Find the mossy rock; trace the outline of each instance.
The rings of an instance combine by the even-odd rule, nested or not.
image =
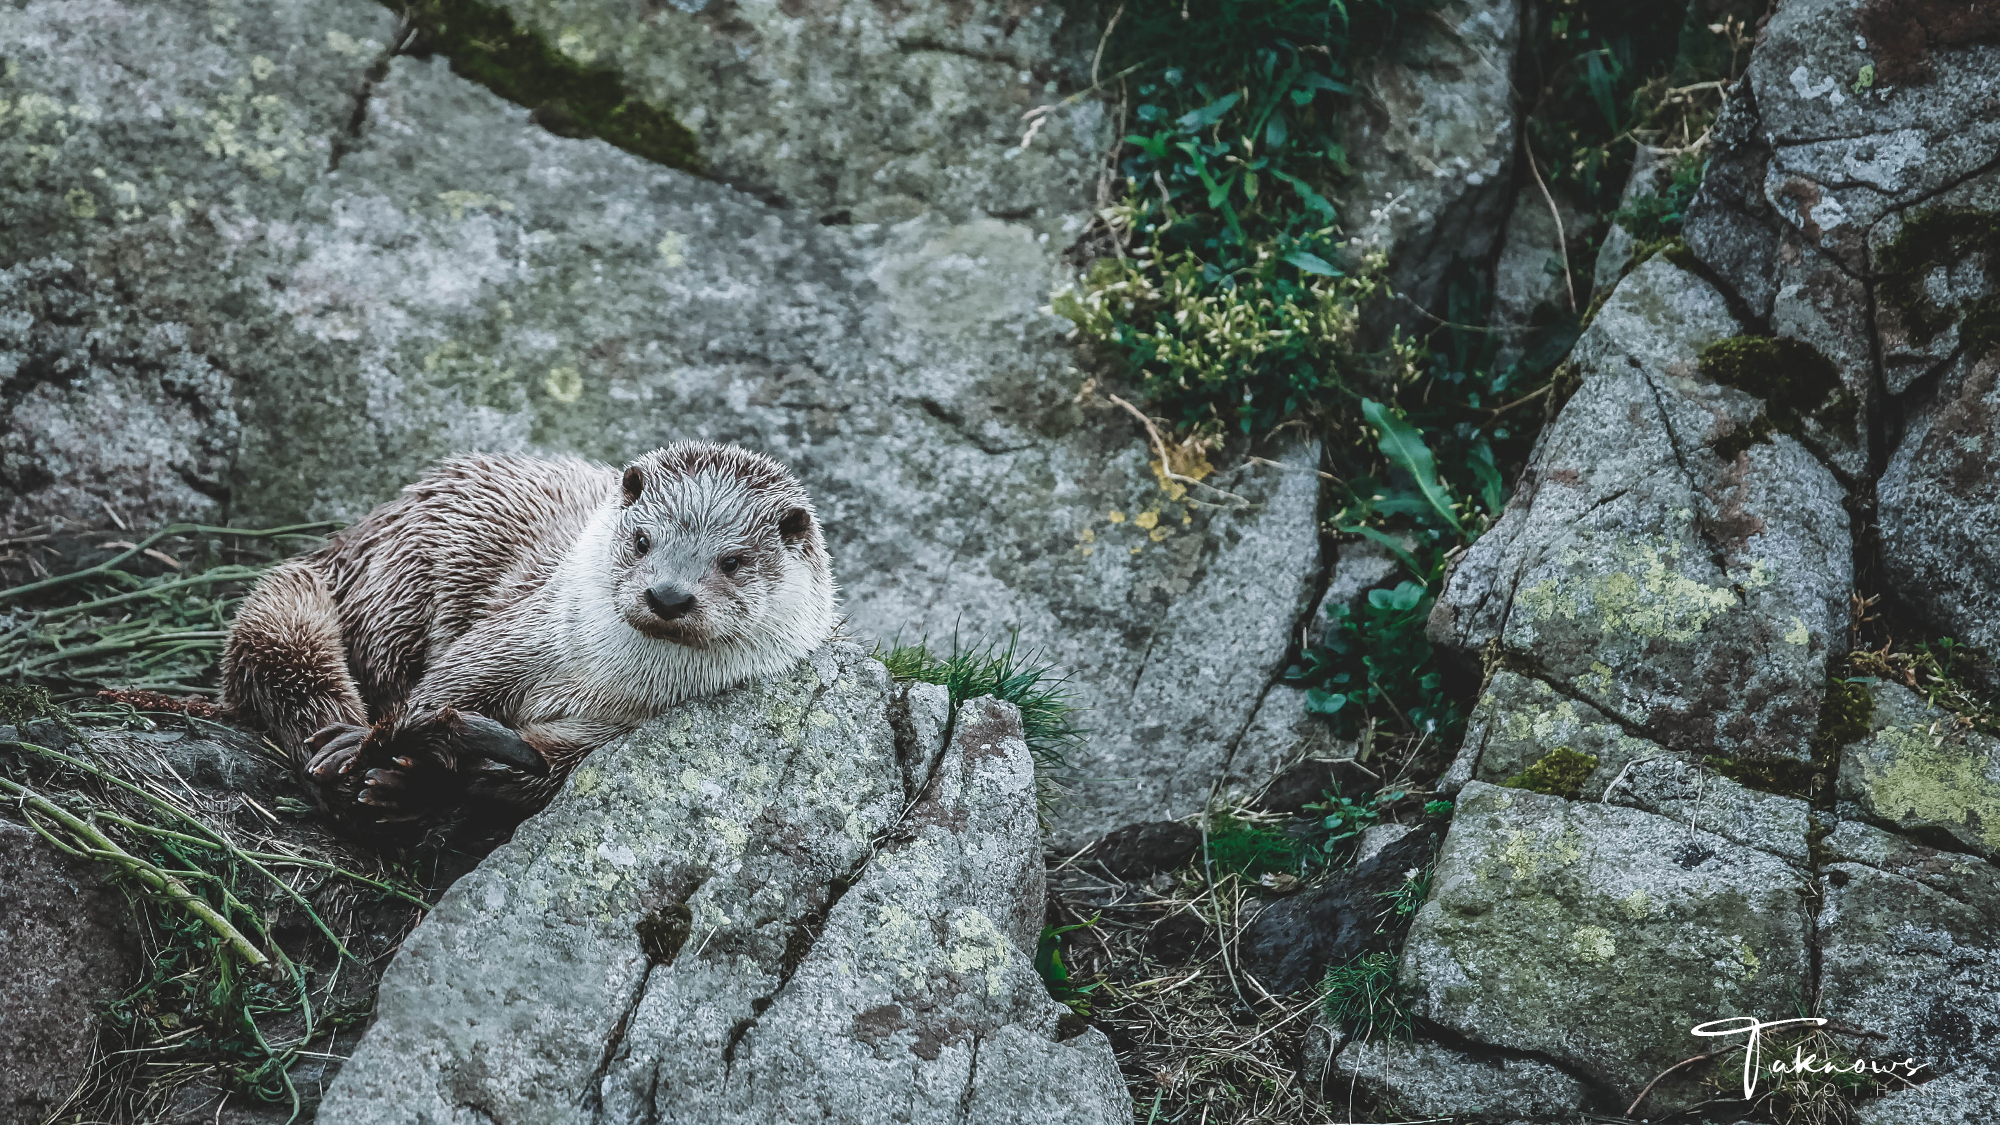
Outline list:
[[[1794,433],[1807,418],[1831,432],[1846,433],[1854,429],[1860,401],[1843,386],[1838,368],[1812,345],[1796,339],[1740,336],[1716,342],[1702,351],[1698,360],[1700,373],[1711,381],[1738,388],[1763,400],[1767,413],[1748,429],[1740,429],[1716,446],[1717,454],[1733,461],[1734,454],[1774,432]]]
[[[1596,756],[1578,752],[1568,747],[1557,747],[1521,773],[1505,780],[1502,786],[1575,800],[1580,794],[1584,783],[1600,763]]]
[[[1893,240],[1880,252],[1878,294],[1898,314],[1914,342],[1927,345],[1956,321],[1960,323],[1961,341],[1969,358],[1975,362],[2000,346],[2000,213],[1963,207],[1934,207],[1909,215]],[[1962,303],[1944,306],[1929,290],[1926,280],[1938,266],[1976,257],[1983,258],[1987,294]]]

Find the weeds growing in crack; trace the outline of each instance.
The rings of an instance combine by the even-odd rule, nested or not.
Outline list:
[[[1140,1120],[1227,1123],[1320,1121],[1346,1099],[1345,1088],[1323,1089],[1332,1048],[1344,1034],[1326,1020],[1317,988],[1277,996],[1243,966],[1237,945],[1261,909],[1345,871],[1347,848],[1332,841],[1356,824],[1399,820],[1420,825],[1438,812],[1394,791],[1339,800],[1309,815],[1286,815],[1230,804],[1210,815],[1208,861],[1198,855],[1176,870],[1130,881],[1111,878],[1085,855],[1051,865],[1050,932],[1058,931],[1066,989],[1087,991],[1088,1021],[1109,1036],[1132,1091]],[[1401,906],[1421,900],[1428,874],[1422,871],[1381,898],[1384,927],[1401,924]],[[1323,865],[1302,861],[1301,839],[1335,857]]]
[[[1084,743],[1089,732],[1077,722],[1078,712],[1067,678],[1036,652],[1019,650],[1017,637],[1010,634],[1004,646],[994,642],[970,646],[954,634],[948,651],[933,652],[927,638],[912,644],[895,643],[877,647],[874,656],[883,662],[893,679],[945,685],[953,712],[964,702],[990,696],[1014,705],[1020,713],[1025,742],[1035,762],[1039,796],[1044,808],[1060,796],[1062,775],[1069,767],[1069,756]]]

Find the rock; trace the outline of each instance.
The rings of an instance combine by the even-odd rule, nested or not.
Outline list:
[[[1884,577],[1900,598],[1940,631],[1989,652],[2000,646],[2000,546],[2000,469],[1994,450],[2000,447],[2000,393],[1996,393],[1996,377],[2000,375],[2000,351],[1973,360],[1958,358],[1934,408],[1916,422],[1896,450],[1878,484]]]
[[[1062,12],[952,6],[750,11],[616,3],[508,4],[515,17],[665,105],[704,141],[703,166],[763,197],[537,126],[534,114],[452,74],[447,58],[384,57],[396,14],[366,0],[177,7],[93,0],[8,7],[0,17],[17,111],[0,140],[0,366],[10,412],[0,447],[6,524],[102,518],[101,499],[166,518],[259,523],[360,516],[445,454],[468,449],[572,453],[618,463],[671,437],[743,442],[798,470],[824,514],[851,623],[874,638],[1017,642],[1069,674],[1094,735],[1071,763],[1080,780],[1055,825],[1071,846],[1126,822],[1196,813],[1283,664],[1318,573],[1316,446],[1262,448],[1278,469],[1230,453],[1207,483],[1243,498],[1163,490],[1134,420],[1101,398],[1078,399],[1080,359],[1046,297],[1073,275],[1062,254],[1094,204],[1089,189],[1111,124],[1089,99],[1063,109],[1020,150],[1021,112],[1079,89],[1098,35]]]
[[[1818,912],[1817,929],[1821,968],[1821,1015],[1841,1025],[1865,1029],[1877,1037],[1842,1041],[1852,1053],[1887,1062],[1911,1059],[1925,1065],[1916,1078],[1946,1085],[1920,1101],[1938,1108],[1907,1120],[1944,1121],[1952,1118],[1936,1100],[1955,1083],[1994,1083],[1993,1061],[2000,1052],[2000,953],[1993,936],[2000,931],[2000,872],[1991,865],[1926,848],[1873,828],[1844,821],[1826,842],[1830,860],[1821,867],[1826,897]]]
[[[1371,1041],[1350,1041],[1333,1057],[1329,1085],[1357,1087],[1386,1110],[1402,1117],[1448,1117],[1464,1113],[1551,1116],[1571,1111],[1589,1102],[1585,1086],[1559,1068],[1541,1060],[1496,1054],[1481,1056],[1431,1042],[1401,1042],[1379,1038]]]
[[[1899,685],[1877,681],[1868,687],[1873,702],[1868,737],[1840,749],[1837,792],[1842,802],[1852,802],[1860,817],[1908,834],[1937,837],[1958,848],[1991,858],[2000,857],[2000,740],[1970,728],[1949,712],[1929,706],[1919,695]]]
[[[1408,919],[1398,918],[1382,896],[1399,888],[1412,873],[1427,866],[1436,842],[1433,834],[1426,831],[1407,834],[1309,893],[1280,899],[1263,908],[1245,929],[1237,946],[1242,969],[1272,994],[1287,994],[1318,983],[1329,967],[1340,965],[1359,955],[1392,948]]]
[[[783,680],[749,686],[679,709],[592,755],[549,807],[447,893],[385,976],[375,1023],[327,1096],[322,1118],[359,1124],[449,1116],[470,1103],[495,1120],[565,1119],[582,1104],[598,1122],[878,1119],[894,1105],[905,1120],[1128,1121],[1132,1110],[1107,1042],[1095,1029],[1070,1037],[1031,962],[1042,922],[1043,876],[1032,764],[1013,708],[985,700],[964,705],[949,730],[944,689],[920,685],[901,693],[856,646],[837,641]],[[889,714],[900,706],[921,752],[900,754],[920,768],[904,773]]]
[[[1636,761],[1604,798],[1607,802],[1642,809],[1697,830],[1707,831],[1736,844],[1774,855],[1804,869],[1812,863],[1808,841],[1812,830],[1811,807],[1805,800],[1754,790],[1678,757],[1665,755]]]
[[[1562,694],[1542,680],[1504,669],[1493,674],[1470,718],[1459,755],[1436,787],[1449,796],[1470,779],[1499,784],[1519,775],[1555,749],[1565,748],[1597,759],[1598,765],[1586,778],[1577,796],[1594,801],[1633,761],[1669,753],[1657,744],[1631,735],[1593,706]]]
[[[1175,870],[1196,857],[1200,853],[1202,837],[1198,826],[1172,821],[1159,821],[1131,824],[1107,834],[1084,851],[1079,860],[1101,864],[1110,874],[1122,879],[1139,879],[1156,873]]]
[[[1845,645],[1853,562],[1842,490],[1833,474],[1788,436],[1744,441],[1762,405],[1741,390],[1704,381],[1695,362],[1701,349],[1740,330],[1715,289],[1665,260],[1653,259],[1622,280],[1575,348],[1571,362],[1584,381],[1544,436],[1505,514],[1457,564],[1431,617],[1432,640],[1471,653],[1498,639],[1507,659],[1668,749],[1733,757],[1809,759],[1829,652]],[[1510,721],[1489,708],[1488,725]]]
[[[1357,840],[1354,854],[1351,861],[1357,868],[1379,856],[1386,850],[1414,833],[1425,831],[1418,826],[1396,823],[1375,824],[1363,830]]]
[[[1615,219],[1609,225],[1595,261],[1592,284],[1593,293],[1602,293],[1614,286],[1628,267],[1637,244],[1631,233]],[[1636,145],[1632,167],[1619,201],[1619,211],[1629,209],[1642,200],[1658,195],[1662,174],[1668,170],[1667,153],[1639,141]]]
[[[1222,791],[1235,799],[1249,801],[1259,807],[1295,811],[1306,803],[1317,800],[1331,778],[1331,765],[1322,759],[1353,756],[1353,746],[1335,739],[1328,721],[1306,709],[1307,690],[1285,683],[1274,683],[1258,703],[1254,715],[1227,760]]]
[[[1328,614],[1335,607],[1344,607],[1359,612],[1370,590],[1391,585],[1400,578],[1407,580],[1408,576],[1401,561],[1387,545],[1366,538],[1341,543],[1329,571],[1327,587],[1314,609],[1308,640],[1318,641],[1329,623]],[[1404,546],[1407,550],[1412,544],[1405,538]]]
[[[1427,308],[1438,300],[1445,272],[1454,259],[1483,260],[1493,247],[1512,201],[1510,186],[1517,125],[1511,85],[1522,20],[1518,0],[1450,0],[1437,14],[1437,25],[1412,29],[1395,57],[1357,65],[1356,86],[1365,92],[1348,118],[1346,150],[1355,175],[1344,206],[1355,248],[1389,251],[1389,279],[1396,292]]]
[[[1903,1125],[1920,1120],[1930,1125],[1983,1125],[2000,1117],[2000,1082],[1939,1077],[1910,1090],[1900,1090],[1861,1104],[1855,1108],[1855,1125]]]
[[[1021,9],[1003,4],[881,6],[864,2],[824,5],[650,4],[621,0],[553,6],[529,0],[502,0],[501,7],[578,62],[611,68],[643,99],[666,108],[698,138],[701,170],[758,198],[834,223],[894,223],[930,210],[961,222],[983,215],[1021,215],[1033,227],[1066,239],[1077,234],[1112,126],[1101,100],[1065,96],[1093,82],[1088,63],[1098,32],[1057,5]],[[1028,144],[1023,113],[1037,107],[1047,110]]]
[[[1963,28],[1914,45],[1901,41],[1909,28],[1925,26],[1927,5],[1893,6],[1867,0],[1797,0],[1774,12],[1761,34],[1747,74],[1716,123],[1708,174],[1684,226],[1688,247],[1778,335],[1808,342],[1833,365],[1840,394],[1855,405],[1804,427],[1807,436],[1841,472],[1858,477],[1874,473],[1867,416],[1878,408],[1876,385],[1897,396],[1951,358],[1959,321],[1993,285],[1975,281],[1978,250],[1931,227],[1898,249],[1898,236],[1959,208],[1991,213],[2000,184],[1988,161],[2000,136],[2000,116],[1990,111],[1990,90],[2000,75],[2000,47]],[[1893,579],[1924,575],[1930,563],[1888,539],[1892,508],[1885,502],[1883,523]],[[1913,512],[1909,526],[1919,538],[1934,525]]]
[[[72,1095],[95,1059],[101,1010],[136,982],[139,966],[139,947],[128,902],[95,865],[60,854],[29,827],[0,818],[0,972],[0,1124],[39,1125]]]
[[[1491,328],[1503,334],[1492,363],[1496,370],[1505,369],[1524,356],[1530,330],[1550,314],[1571,312],[1570,281],[1565,278],[1563,253],[1569,239],[1581,239],[1588,220],[1562,198],[1557,200],[1562,225],[1539,189],[1525,188],[1517,192],[1494,268],[1493,297],[1487,320]]]
[[[1403,953],[1399,977],[1415,990],[1414,1011],[1454,1034],[1510,1052],[1530,1052],[1628,1102],[1657,1074],[1696,1051],[1688,1029],[1726,1014],[1788,1011],[1807,981],[1809,955],[1803,915],[1807,877],[1778,857],[1637,809],[1582,803],[1471,782],[1460,793],[1454,820],[1438,861],[1431,897],[1418,912]],[[1697,1083],[1670,1079],[1654,1087],[1646,1106],[1657,1115],[1701,1099]]]

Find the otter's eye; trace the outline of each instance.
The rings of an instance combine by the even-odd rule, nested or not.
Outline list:
[[[742,556],[733,555],[724,557],[717,562],[718,569],[724,574],[731,574],[738,570],[743,562]]]
[[[649,536],[644,531],[640,531],[635,534],[633,542],[636,552],[642,555],[648,552],[652,544]]]

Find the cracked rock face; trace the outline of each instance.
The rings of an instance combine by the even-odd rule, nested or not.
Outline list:
[[[820,7],[509,3],[516,20],[683,115],[719,182],[648,163],[597,140],[556,137],[437,58],[385,57],[396,18],[378,3],[85,3],[10,5],[0,15],[10,106],[0,127],[0,377],[9,410],[0,443],[7,523],[104,519],[103,502],[153,517],[265,523],[360,516],[444,455],[469,449],[572,453],[616,463],[675,438],[741,442],[792,465],[820,505],[852,627],[876,638],[989,641],[1010,635],[1070,673],[1094,736],[1070,764],[1082,778],[1055,827],[1064,839],[1197,809],[1278,673],[1318,569],[1316,446],[1297,444],[1209,479],[1241,501],[1171,495],[1150,470],[1143,431],[1103,398],[1085,398],[1067,323],[1041,310],[1069,274],[1060,254],[1083,224],[1111,123],[1095,100],[1064,108],[1021,150],[1022,110],[1081,88],[1096,35],[1057,9]]]
[[[968,703],[951,717],[942,687],[895,688],[880,665],[846,642],[819,650],[790,677],[687,706],[591,756],[552,804],[453,888],[409,939],[382,984],[375,1023],[327,1096],[321,1119],[347,1122],[434,1121],[1128,1121],[1131,1107],[1108,1044],[1097,1030],[1071,1031],[1030,963],[1042,920],[1043,876],[1031,761],[1013,708],[987,700]]]
[[[1899,685],[1878,682],[1870,687],[1873,703],[1869,737],[1840,749],[1837,792],[1841,802],[1851,804],[1855,816],[1916,836],[1932,838],[1954,849],[1990,858],[2000,857],[2000,740],[1969,728],[1951,713],[1927,705],[1919,695]]]
[[[1416,1012],[1456,1034],[1530,1055],[1615,1094],[1622,1107],[1663,1070],[1692,1053],[1689,1028],[1727,1014],[1785,1011],[1806,983],[1809,962],[1804,904],[1809,887],[1808,873],[1779,856],[1738,844],[1711,831],[1641,809],[1577,802],[1472,782],[1464,788],[1436,870],[1433,894],[1417,914],[1403,957],[1402,979],[1417,984]],[[1655,1087],[1647,1105],[1656,1111],[1688,1105],[1703,1096],[1695,1084],[1670,1080]]]
[[[1761,410],[1756,398],[1703,377],[1696,361],[1701,348],[1739,332],[1720,294],[1698,278],[1657,257],[1624,279],[1576,346],[1571,360],[1584,382],[1548,430],[1500,522],[1474,545],[1453,573],[1431,619],[1432,639],[1472,652],[1497,639],[1503,652],[1551,688],[1671,748],[1736,756],[1805,759],[1818,711],[1827,656],[1845,641],[1852,554],[1842,492],[1832,472],[1788,436],[1744,441]]]

